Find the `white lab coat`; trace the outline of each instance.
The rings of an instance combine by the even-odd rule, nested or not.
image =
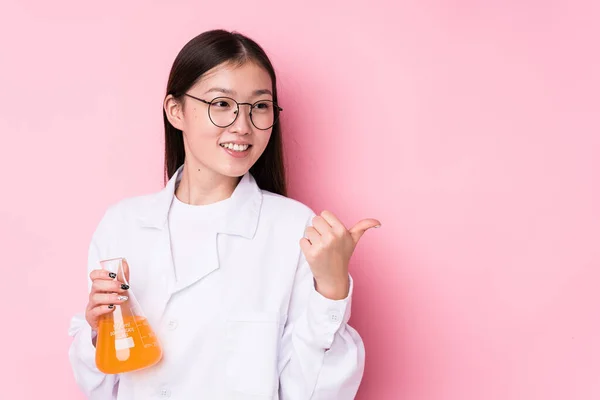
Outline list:
[[[163,359],[153,367],[119,375],[105,375],[96,368],[92,332],[82,313],[72,319],[69,334],[74,337],[69,354],[76,382],[90,399],[146,400],[157,399],[189,400],[194,399],[220,400],[225,399],[281,400],[354,399],[363,374],[365,353],[360,335],[349,324],[352,290],[346,299],[336,301],[325,298],[315,290],[312,273],[300,249],[299,241],[315,214],[308,207],[294,200],[260,190],[251,174],[244,175],[230,199],[228,217],[220,222],[213,240],[197,244],[208,269],[178,271],[172,261],[168,224],[168,213],[181,172],[181,167],[163,190],[154,194],[127,199],[109,207],[93,235],[89,251],[88,272],[99,267],[99,260],[125,256],[130,268],[130,287],[163,346]]]

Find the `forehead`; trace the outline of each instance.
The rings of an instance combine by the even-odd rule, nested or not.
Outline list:
[[[230,90],[232,94],[245,95],[249,95],[255,92],[263,90],[272,90],[272,82],[270,76],[266,70],[262,67],[253,62],[247,62],[241,65],[233,65],[229,63],[219,65],[206,72],[201,78],[193,87],[194,91],[203,93],[215,88],[220,88]]]

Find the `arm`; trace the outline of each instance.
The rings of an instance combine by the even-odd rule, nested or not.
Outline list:
[[[95,363],[95,334],[86,320],[84,314],[82,313],[73,317],[70,324],[69,335],[73,337],[73,340],[69,350],[69,358],[75,377],[76,383],[89,399],[107,400],[116,399],[119,379],[119,375],[107,375],[98,370]],[[88,291],[91,291],[91,286],[92,282],[89,276],[91,271],[99,268],[99,262],[101,258],[98,241],[99,236],[104,225],[106,225],[105,218],[103,218],[92,238],[88,254]]]
[[[301,260],[297,271],[288,313],[288,319],[282,339],[279,367],[280,373],[280,400],[306,399],[317,400],[339,400],[354,399],[363,375],[365,359],[364,345],[358,333],[348,323],[350,315],[352,291],[353,287],[351,277],[349,295],[343,300],[331,300],[316,292],[312,272],[305,258],[301,255]]]
[[[305,230],[305,236],[300,240],[301,254],[292,291],[287,322],[282,339],[279,368],[280,374],[280,400],[308,399],[313,400],[349,400],[355,397],[364,373],[365,354],[363,342],[356,330],[348,325],[350,314],[353,283],[348,271],[349,260],[359,240],[366,230],[381,226],[380,221],[373,219],[363,219],[348,230],[334,214],[324,210],[319,216],[311,215],[311,224]]]

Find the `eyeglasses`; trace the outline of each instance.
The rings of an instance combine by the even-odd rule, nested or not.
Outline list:
[[[229,97],[217,97],[210,101],[204,100],[188,94],[184,93],[185,95],[208,105],[208,114],[209,118],[214,125],[221,128],[225,128],[232,125],[236,120],[239,114],[239,109],[240,105],[250,105],[249,115],[252,123],[258,130],[268,130],[276,123],[280,112],[284,110],[271,100],[260,100],[254,103],[241,103]]]

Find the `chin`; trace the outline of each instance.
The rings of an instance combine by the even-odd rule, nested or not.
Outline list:
[[[239,178],[246,174],[249,170],[251,168],[226,168],[226,169],[219,171],[222,175],[233,178]]]

